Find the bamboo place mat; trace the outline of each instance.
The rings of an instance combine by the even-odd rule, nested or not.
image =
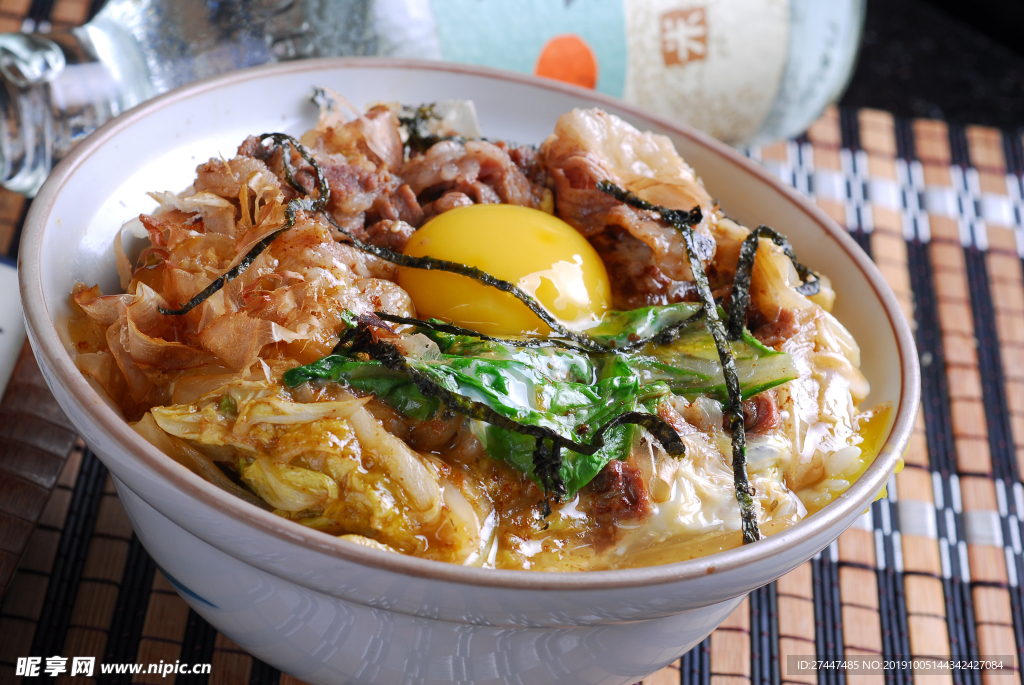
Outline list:
[[[1024,239],[1022,185],[1024,154],[1021,137],[986,128],[953,126],[934,120],[895,120],[885,112],[831,110],[801,138],[751,151],[753,157],[822,207],[873,257],[913,323],[922,365],[924,400],[903,471],[890,482],[887,495],[826,550],[785,577],[752,593],[717,631],[674,664],[644,681],[645,685],[816,685],[909,685],[913,682],[1016,685],[1024,649],[1021,536],[1024,459]],[[20,683],[14,669],[19,656],[95,656],[98,663],[211,663],[211,675],[177,675],[176,683],[292,685],[299,682],[247,654],[213,629],[178,597],[133,534],[102,463],[79,442],[64,463],[48,501],[29,514],[12,505],[11,489],[0,489],[0,559],[22,557],[0,606],[0,683]],[[788,673],[787,655],[813,655],[817,658],[943,656],[969,660],[989,655],[1015,655],[1013,672],[996,674],[965,670],[934,676],[900,670],[861,676],[828,669],[802,675]],[[100,3],[68,0],[0,0],[0,31],[52,24],[56,28],[82,23]],[[0,193],[0,254],[14,255],[27,203],[18,196]],[[16,451],[0,452],[0,480],[31,485],[37,494],[54,483],[33,482],[10,465]],[[26,365],[14,377],[38,391],[38,372]],[[144,674],[133,682],[167,683],[170,679]],[[32,442],[11,427],[4,435],[15,442]],[[98,676],[101,683],[127,682],[128,676]],[[59,415],[48,418],[59,431]],[[26,684],[55,678],[26,678]]]

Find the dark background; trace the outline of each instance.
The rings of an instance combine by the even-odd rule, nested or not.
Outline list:
[[[900,116],[940,118],[959,123],[989,125],[1012,131],[1024,128],[1024,1],[973,0],[868,0],[863,39],[856,69],[846,93],[840,102],[842,106],[884,109]]]

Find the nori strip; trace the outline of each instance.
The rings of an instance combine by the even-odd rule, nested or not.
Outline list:
[[[666,222],[681,231],[699,223],[704,217],[699,205],[688,211],[671,209],[647,202],[631,191],[620,187],[609,181],[603,180],[597,183],[597,189],[609,195],[615,199],[634,208],[658,214]],[[699,272],[703,273],[702,265]]]
[[[795,290],[802,295],[812,296],[820,292],[820,278],[817,273],[797,261],[792,247],[787,238],[768,226],[761,225],[747,236],[741,244],[737,267],[729,302],[728,338],[734,342],[742,337],[750,295],[750,285],[753,267],[760,237],[767,237],[780,247],[793,264],[799,276],[805,282]]]
[[[667,327],[663,330],[649,337],[640,339],[618,347],[582,347],[569,342],[556,339],[535,339],[531,338],[515,339],[498,338],[486,335],[473,330],[456,326],[435,320],[424,320],[394,315],[381,311],[376,312],[376,316],[383,320],[402,324],[413,325],[435,331],[464,336],[474,337],[478,339],[505,345],[525,347],[559,347],[580,352],[595,352],[626,353],[640,349],[648,344],[665,345],[671,344],[684,328],[704,317],[705,313],[703,307],[691,317]]]
[[[454,140],[461,143],[465,142],[465,138],[461,136],[440,136],[431,132],[428,121],[440,119],[437,115],[435,109],[436,103],[422,104],[413,110],[411,115],[406,115],[405,111],[398,115],[399,123],[405,127],[408,135],[405,145],[408,151],[424,152],[438,142],[449,140]]]
[[[692,226],[700,221],[702,215],[699,206],[688,212],[673,210],[646,202],[633,193],[603,180],[597,186],[599,190],[632,207],[657,213],[664,221],[678,230],[682,235],[687,251],[693,276],[703,303],[707,326],[715,342],[728,392],[729,400],[727,408],[732,438],[734,485],[741,514],[742,542],[746,544],[759,540],[761,536],[758,526],[746,468],[744,415],[742,395],[733,353],[715,303],[694,237]]]
[[[567,493],[566,486],[561,476],[561,470],[563,463],[561,452],[562,441],[557,438],[550,440],[550,448],[548,444],[549,440],[538,438],[533,456],[534,472],[544,485],[543,514],[545,518],[551,514],[550,494],[554,494],[556,502],[561,501]]]
[[[580,352],[594,352],[593,348],[584,348],[568,342],[550,338],[529,338],[515,339],[499,338],[483,334],[471,329],[467,329],[437,320],[425,320],[395,315],[383,311],[379,311],[374,314],[382,320],[400,324],[412,325],[434,331],[455,335],[472,337],[489,342],[493,342],[508,346],[531,347],[560,347]]]
[[[625,353],[632,352],[641,349],[650,343],[657,345],[669,345],[677,339],[684,328],[697,321],[705,317],[706,313],[703,307],[698,312],[684,320],[667,327],[663,330],[647,338],[643,338],[615,348],[607,350],[612,352]]]
[[[236,265],[220,276],[178,309],[157,308],[161,314],[178,316],[186,314],[224,287],[227,283],[243,273],[274,241],[277,237],[294,226],[298,211],[304,211],[314,213],[321,211],[329,199],[330,194],[329,187],[316,161],[308,151],[290,136],[278,133],[268,133],[259,137],[260,141],[270,137],[277,145],[294,143],[300,155],[314,167],[319,184],[319,197],[315,200],[308,198],[297,198],[289,202],[285,211],[286,220],[282,227],[270,233],[250,249]],[[290,183],[297,186],[286,159],[285,166]]]
[[[657,415],[641,412],[628,412],[621,414],[599,428],[589,443],[576,442],[547,427],[526,425],[504,416],[488,406],[445,388],[408,364],[399,349],[393,344],[375,335],[370,329],[375,324],[361,320],[359,326],[344,333],[338,347],[351,343],[347,351],[349,355],[363,353],[380,362],[386,367],[406,374],[425,397],[437,397],[450,409],[465,416],[514,432],[534,437],[537,441],[534,456],[534,472],[545,490],[545,515],[550,513],[549,496],[554,495],[557,503],[567,490],[560,472],[562,461],[560,450],[564,446],[583,455],[592,455],[605,446],[605,433],[618,426],[630,424],[640,426],[652,434],[670,455],[679,456],[684,455],[684,444],[675,429]]]
[[[428,270],[439,270],[468,277],[512,295],[523,303],[558,335],[569,340],[590,351],[603,351],[585,336],[567,329],[532,297],[510,282],[499,279],[480,269],[455,262],[428,257],[413,257],[362,241],[340,226],[327,212],[322,213],[334,228],[352,242],[353,246],[358,249],[400,266]]]

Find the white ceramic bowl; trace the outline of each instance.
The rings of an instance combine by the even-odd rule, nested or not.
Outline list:
[[[862,513],[886,481],[907,444],[919,402],[919,374],[911,332],[892,293],[865,254],[826,216],[741,155],[701,134],[606,97],[569,86],[491,70],[433,63],[351,59],[298,62],[239,72],[184,88],[146,103],[102,127],[58,166],[35,199],[25,227],[20,259],[21,287],[30,339],[52,392],[82,435],[109,468],[138,535],[163,572],[195,610],[240,646],[284,671],[311,682],[631,683],[667,664],[702,639],[726,617],[746,593],[790,571],[830,543]],[[317,111],[308,98],[315,85],[333,88],[360,106],[376,101],[428,102],[449,99],[473,99],[486,136],[532,143],[543,141],[559,115],[575,107],[601,106],[640,127],[668,134],[730,216],[748,225],[768,224],[788,234],[803,262],[830,275],[839,294],[835,312],[862,345],[863,370],[873,386],[868,404],[889,400],[897,409],[891,434],[876,461],[851,489],[823,511],[764,541],[701,559],[642,569],[565,574],[467,568],[382,552],[343,542],[249,506],[187,471],[140,438],[85,381],[74,365],[60,327],[74,282],[99,283],[106,293],[118,291],[111,241],[122,222],[156,205],[144,193],[150,190],[180,190],[192,184],[196,165],[220,154],[230,158],[245,136],[276,130],[297,134],[314,124]]]

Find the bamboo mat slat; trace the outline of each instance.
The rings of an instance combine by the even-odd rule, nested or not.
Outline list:
[[[70,454],[78,442],[76,435],[46,386],[30,349],[26,344],[12,374],[11,379],[0,403],[0,597],[13,579],[20,558],[27,552],[34,527],[43,515],[48,501]]]
[[[645,680],[644,685],[911,685],[914,681],[971,685],[1020,683],[1019,666],[1024,650],[1021,530],[1024,460],[1024,143],[1018,133],[925,120],[898,120],[884,112],[829,109],[801,138],[749,151],[751,156],[806,195],[849,232],[877,264],[914,326],[922,366],[923,400],[903,471],[890,481],[888,494],[822,553],[778,581],[753,592],[709,638],[667,668]],[[250,656],[192,612],[157,569],[133,534],[101,462],[78,441],[4,418],[7,410],[31,414],[47,397],[28,370],[21,391],[0,407],[0,435],[54,456],[43,471],[13,451],[0,452],[0,471],[21,474],[20,491],[0,480],[0,586],[10,583],[0,605],[0,683],[21,683],[13,672],[18,656],[93,656],[104,663],[212,662],[211,676],[178,677],[181,683],[297,685],[301,682]],[[959,670],[942,676],[900,671],[862,675],[823,670],[808,674],[790,674],[786,658],[950,656],[963,659],[1012,654],[1017,658],[1011,675]],[[83,0],[0,0],[0,30],[16,30],[27,25],[63,28],[81,23],[102,3]],[[0,190],[0,253],[13,257],[28,203],[21,197]],[[51,408],[37,411],[30,420],[62,424]],[[142,675],[131,682],[166,683],[168,679]],[[129,676],[104,677],[103,683],[129,682]]]

